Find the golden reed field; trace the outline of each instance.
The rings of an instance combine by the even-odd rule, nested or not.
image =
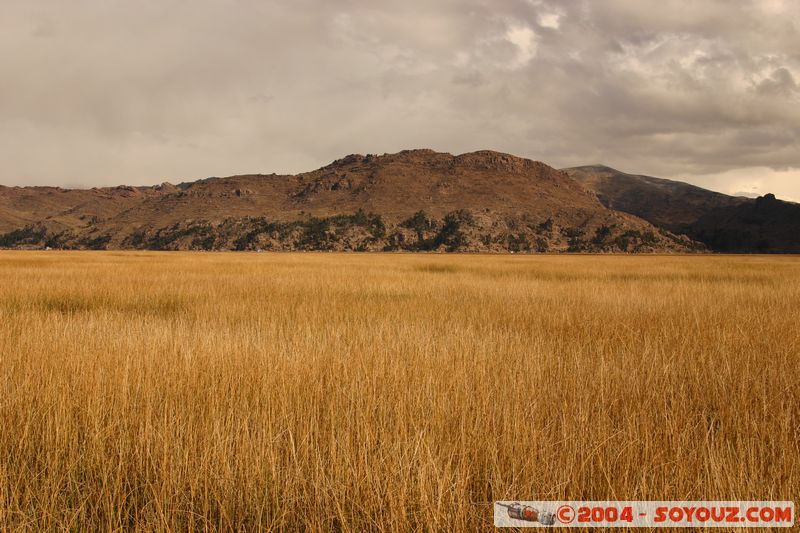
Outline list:
[[[800,493],[800,258],[755,256],[573,256],[71,252],[1,252],[0,257],[0,530],[100,531],[287,530],[329,531],[492,530],[492,500],[607,499],[648,500],[713,499],[792,500]]]

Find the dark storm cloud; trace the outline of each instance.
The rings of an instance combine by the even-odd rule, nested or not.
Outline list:
[[[105,184],[124,182],[146,183],[257,171],[293,172],[311,169],[350,152],[389,152],[411,147],[428,147],[453,152],[490,148],[539,159],[558,166],[603,162],[630,171],[688,179],[729,192],[768,187],[785,196],[800,198],[800,7],[796,0],[692,1],[595,0],[591,1],[520,0],[408,1],[303,0],[283,1],[227,0],[110,0],[38,1],[6,0],[0,22],[0,153],[5,163],[0,183]]]

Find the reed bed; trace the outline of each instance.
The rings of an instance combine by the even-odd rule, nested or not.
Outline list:
[[[70,252],[1,252],[0,257],[0,530],[151,531],[457,531],[492,530],[492,501],[512,499],[731,500],[792,500],[800,493],[800,258],[763,256],[572,256]]]

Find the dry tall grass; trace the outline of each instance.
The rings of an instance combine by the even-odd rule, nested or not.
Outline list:
[[[785,257],[566,257],[289,254],[31,253],[0,253],[0,529],[147,530],[240,529],[380,531],[492,529],[492,499],[794,499],[800,491],[800,259]]]

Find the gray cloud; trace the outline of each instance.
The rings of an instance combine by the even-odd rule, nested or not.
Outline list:
[[[312,169],[350,152],[389,152],[416,146],[455,152],[486,148],[506,151],[563,166],[601,162],[629,171],[682,178],[731,193],[768,184],[781,196],[800,198],[795,170],[800,166],[800,5],[794,0],[657,0],[452,0],[399,2],[343,0],[73,0],[5,0],[0,28],[0,155],[5,163],[0,184],[75,184],[151,183],[248,172],[294,172]]]

